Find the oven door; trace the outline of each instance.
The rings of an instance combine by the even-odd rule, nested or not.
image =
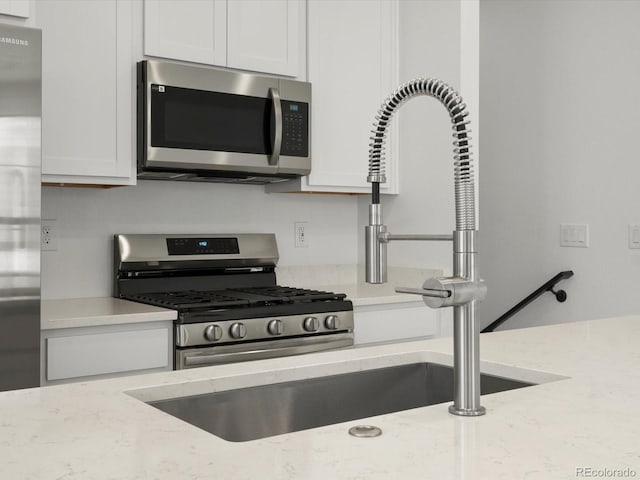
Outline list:
[[[246,361],[281,357],[321,351],[352,346],[354,342],[352,332],[336,334],[298,338],[273,340],[252,343],[196,348],[190,348],[176,349],[175,358],[175,369],[178,370]]]

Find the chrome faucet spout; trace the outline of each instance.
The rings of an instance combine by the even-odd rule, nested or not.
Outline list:
[[[480,404],[479,331],[476,317],[476,305],[486,296],[486,287],[478,274],[476,262],[476,239],[474,176],[471,159],[471,149],[466,106],[459,94],[451,87],[440,80],[429,78],[418,78],[402,85],[387,98],[378,111],[370,139],[368,180],[372,185],[372,199],[369,209],[369,223],[365,228],[366,282],[371,283],[385,283],[387,279],[387,243],[396,240],[453,240],[453,276],[427,280],[421,289],[400,287],[397,291],[422,295],[425,303],[433,308],[452,306],[454,311],[454,403],[449,408],[450,413],[463,416],[476,416],[485,414],[485,409]],[[451,235],[395,235],[388,232],[382,218],[382,207],[380,203],[380,184],[386,182],[384,158],[384,147],[388,127],[395,111],[411,97],[425,95],[438,99],[447,109],[451,118],[454,141],[454,177],[456,230]]]
[[[469,129],[468,111],[462,97],[450,86],[441,80],[430,78],[417,78],[402,85],[391,94],[383,103],[377,113],[371,134],[369,148],[369,169],[367,181],[372,184],[372,204],[379,204],[379,185],[386,182],[384,145],[386,141],[387,129],[396,110],[412,97],[419,96],[431,96],[440,101],[447,109],[451,119],[454,140],[453,145],[456,226],[456,230],[475,230],[475,203],[474,178],[471,157]]]

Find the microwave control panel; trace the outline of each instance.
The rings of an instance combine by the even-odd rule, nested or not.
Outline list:
[[[308,122],[309,111],[308,104],[303,102],[296,102],[283,100],[281,103],[282,107],[282,119],[283,123],[282,136],[281,155],[290,156],[307,157],[309,153],[309,120]]]

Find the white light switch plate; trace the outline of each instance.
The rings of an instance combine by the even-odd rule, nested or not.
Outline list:
[[[640,249],[640,225],[633,225],[629,224],[629,249]]]
[[[589,246],[589,224],[560,224],[560,246],[571,247],[580,247],[585,248]]]

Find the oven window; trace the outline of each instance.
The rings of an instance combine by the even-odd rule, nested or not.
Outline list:
[[[270,135],[271,99],[156,85],[151,86],[151,145],[157,147],[263,154],[272,155]]]

